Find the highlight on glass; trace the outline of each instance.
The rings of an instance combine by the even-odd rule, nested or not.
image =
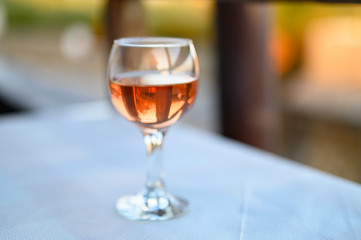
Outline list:
[[[108,62],[108,77],[111,100],[118,112],[125,118],[136,125],[142,132],[148,156],[147,163],[147,173],[145,187],[139,194],[120,197],[116,204],[117,212],[125,218],[135,220],[166,220],[181,216],[188,211],[189,205],[187,201],[171,194],[166,190],[162,176],[161,155],[163,140],[168,128],[176,122],[185,112],[191,108],[196,98],[199,75],[199,65],[197,55],[192,40],[183,38],[157,37],[140,37],[138,38],[121,38],[114,41]]]

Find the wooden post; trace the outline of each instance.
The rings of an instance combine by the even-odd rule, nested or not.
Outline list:
[[[114,40],[121,37],[130,37],[146,35],[146,31],[144,25],[144,11],[142,5],[139,0],[109,0],[106,9],[106,16],[105,16],[107,31],[107,41],[109,50]]]
[[[225,136],[233,138],[254,146],[272,151],[272,137],[274,121],[272,109],[270,111],[270,101],[275,101],[269,94],[272,88],[268,81],[267,74],[267,64],[265,44],[265,36],[262,36],[263,31],[261,22],[262,14],[254,3],[252,4],[239,1],[218,1],[217,6],[218,42],[219,83],[221,94],[221,124],[222,132]]]

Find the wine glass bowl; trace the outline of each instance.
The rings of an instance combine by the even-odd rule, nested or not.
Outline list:
[[[117,202],[116,208],[119,214],[125,218],[137,220],[165,220],[180,216],[187,212],[188,204],[185,200],[175,197],[166,191],[162,178],[161,163],[161,152],[164,136],[168,128],[178,120],[193,104],[196,96],[199,74],[199,65],[195,49],[191,40],[182,38],[148,37],[140,38],[123,38],[115,40],[110,54],[108,66],[108,75],[110,95],[114,106],[121,115],[138,126],[143,135],[148,155],[147,166],[147,176],[144,190],[137,195],[121,197]]]

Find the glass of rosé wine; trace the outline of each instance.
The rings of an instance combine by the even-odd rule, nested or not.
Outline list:
[[[134,220],[166,220],[181,216],[188,211],[188,201],[171,195],[165,188],[162,176],[161,159],[163,140],[168,128],[172,125],[187,111],[191,108],[195,100],[199,75],[199,65],[197,55],[192,40],[183,38],[157,37],[136,37],[134,38],[121,38],[114,41],[108,62],[108,74],[109,86],[112,103],[121,115],[138,126],[143,135],[148,156],[146,181],[144,189],[136,195],[125,196],[118,199],[116,206],[117,212],[123,217]]]

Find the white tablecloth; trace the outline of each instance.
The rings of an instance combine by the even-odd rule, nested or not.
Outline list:
[[[126,240],[176,240],[180,239],[195,240],[229,240],[233,239],[252,240],[301,240],[324,239],[352,240],[361,239],[361,186],[235,142],[179,124],[170,129],[165,141],[164,152],[164,168],[168,191],[190,200],[192,210],[184,217],[164,222],[138,222],[121,219],[116,213],[114,206],[116,199],[122,195],[136,193],[143,187],[145,172],[145,150],[140,132],[132,125],[119,117],[98,118],[96,113],[86,115],[84,111],[79,108],[68,117],[69,111],[2,117],[0,121],[0,240],[32,239],[71,240],[79,239]]]

